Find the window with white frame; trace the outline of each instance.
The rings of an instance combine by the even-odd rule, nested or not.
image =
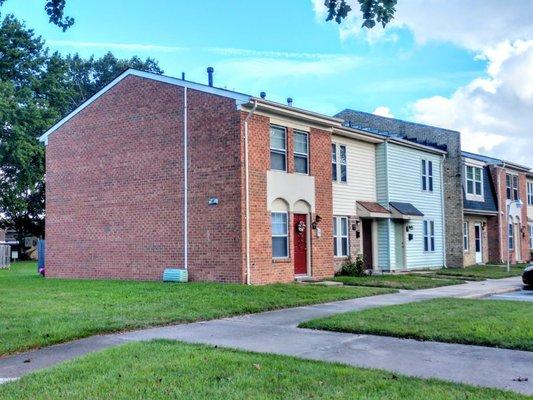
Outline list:
[[[346,146],[344,145],[332,144],[332,180],[336,182],[347,182],[347,159]]]
[[[482,168],[471,166],[466,166],[466,193],[469,195],[479,196],[483,196],[483,182],[482,175],[483,177]]]
[[[533,250],[533,224],[531,225],[529,225],[530,237],[530,249]]]
[[[424,222],[423,220],[424,240],[424,251],[427,252],[434,252],[435,250],[435,225],[434,221],[425,220]]]
[[[469,224],[468,222],[464,222],[463,229],[463,239],[464,251],[468,251],[469,249]]]
[[[533,182],[528,182],[527,185],[527,189],[528,205],[533,206]]]
[[[506,177],[506,191],[507,199],[512,200],[518,200],[519,198],[519,177],[516,175],[507,174]]]
[[[421,161],[422,171],[422,190],[427,191],[433,191],[433,162],[428,160],[423,160]]]
[[[271,215],[272,243],[272,252],[273,258],[287,258],[289,253],[288,242],[288,212],[272,212]]]
[[[511,222],[508,226],[508,246],[509,250],[513,250],[514,248],[514,227],[512,223]]]
[[[309,174],[309,147],[308,134],[304,132],[294,131],[294,164],[295,172],[305,174]]]
[[[333,217],[333,226],[334,250],[334,255],[337,257],[344,257],[348,256],[348,217]]]
[[[285,128],[272,126],[270,128],[270,147],[271,169],[276,170],[287,171],[287,147],[286,132]]]

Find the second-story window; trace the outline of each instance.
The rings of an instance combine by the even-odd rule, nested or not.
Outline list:
[[[295,172],[299,173],[308,174],[309,172],[309,148],[308,133],[295,131],[294,134],[294,163]]]
[[[422,189],[425,191],[433,191],[433,162],[428,160],[422,160]]]
[[[519,189],[518,187],[519,183],[519,179],[517,175],[506,174],[506,195],[508,200],[518,200],[519,198]]]
[[[466,166],[466,190],[467,194],[479,196],[483,196],[482,169],[477,167],[470,166]]]
[[[270,149],[271,169],[276,170],[287,171],[287,151],[286,130],[280,127],[270,126]]]
[[[347,182],[347,159],[346,146],[342,145],[332,144],[332,180],[336,182]]]
[[[533,182],[528,182],[527,185],[528,201],[528,205],[533,206]]]

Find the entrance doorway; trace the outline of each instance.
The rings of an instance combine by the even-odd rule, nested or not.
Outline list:
[[[293,219],[293,234],[294,256],[294,271],[295,275],[308,275],[307,261],[308,259],[307,253],[308,243],[308,237],[307,214],[294,214]]]
[[[482,228],[481,224],[477,223],[476,223],[474,227],[475,233],[475,260],[476,264],[482,264],[483,262],[483,251],[482,232]]]
[[[394,223],[395,227],[395,251],[396,269],[406,269],[405,262],[405,223],[399,221]]]
[[[366,269],[372,269],[374,264],[373,261],[373,256],[372,223],[372,219],[362,219],[362,232],[363,252],[364,260]]]

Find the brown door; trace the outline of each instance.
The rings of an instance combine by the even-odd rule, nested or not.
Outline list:
[[[295,275],[307,275],[307,224],[306,226],[307,214],[294,214],[293,219],[293,223],[294,253],[294,267]]]
[[[363,243],[363,254],[365,262],[365,266],[368,270],[373,268],[373,254],[372,231],[372,220],[368,219],[362,219]]]

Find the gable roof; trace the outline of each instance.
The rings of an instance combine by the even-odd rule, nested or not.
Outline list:
[[[95,94],[71,112],[64,117],[39,137],[40,141],[47,144],[48,138],[51,134],[68,121],[128,76],[135,76],[153,80],[169,84],[192,89],[225,97],[234,99],[238,105],[249,103],[252,97],[248,95],[229,90],[206,85],[194,82],[158,74],[129,68],[117,77]]]

